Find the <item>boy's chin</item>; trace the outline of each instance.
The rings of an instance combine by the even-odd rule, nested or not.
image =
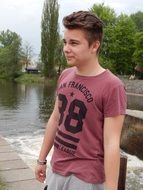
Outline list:
[[[76,64],[71,62],[69,62],[67,61],[68,66],[73,67],[71,66],[76,66]]]

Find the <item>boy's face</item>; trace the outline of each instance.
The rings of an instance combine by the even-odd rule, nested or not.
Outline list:
[[[70,66],[77,66],[77,67],[84,64],[88,64],[88,62],[96,56],[96,52],[97,50],[95,46],[95,44],[96,42],[89,46],[89,44],[86,38],[85,33],[85,32],[79,29],[65,29],[64,33],[64,37],[63,42],[64,40],[64,46],[63,50],[67,61]]]

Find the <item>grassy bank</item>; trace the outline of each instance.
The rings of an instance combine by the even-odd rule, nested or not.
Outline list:
[[[30,74],[24,73],[26,74],[23,74],[14,80],[17,82],[22,83],[40,83],[38,84],[43,83],[45,83],[49,85],[51,85],[55,84],[56,80],[56,78],[50,79],[45,79],[45,77],[39,74]]]
[[[23,83],[43,83],[44,81],[44,77],[39,74],[28,74],[26,73],[19,76],[19,77],[15,79],[16,82]]]

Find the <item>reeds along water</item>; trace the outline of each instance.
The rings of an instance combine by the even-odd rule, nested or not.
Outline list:
[[[136,156],[140,159],[143,160],[143,119],[141,119],[127,115],[126,115],[124,124],[121,137],[121,147],[124,151],[128,153]]]

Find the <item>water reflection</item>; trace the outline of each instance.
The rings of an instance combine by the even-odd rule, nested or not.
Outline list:
[[[49,117],[50,117],[51,111],[52,113],[55,97],[56,96],[55,91],[56,85],[52,86],[48,87],[50,86],[44,85],[43,90],[43,95],[41,99],[40,98],[39,109],[39,117],[41,121],[46,123],[47,122]]]
[[[25,134],[33,132],[44,127],[52,110],[55,91],[55,85],[51,86],[46,85],[42,84],[43,85],[36,85],[20,84],[4,82],[0,84],[0,90],[1,88],[0,95],[0,133],[3,135],[16,135],[14,134],[20,135],[21,133]]]
[[[18,85],[15,85],[15,83],[0,81],[0,106],[7,107],[9,109],[17,109],[19,103],[20,93],[19,88],[18,90]]]

